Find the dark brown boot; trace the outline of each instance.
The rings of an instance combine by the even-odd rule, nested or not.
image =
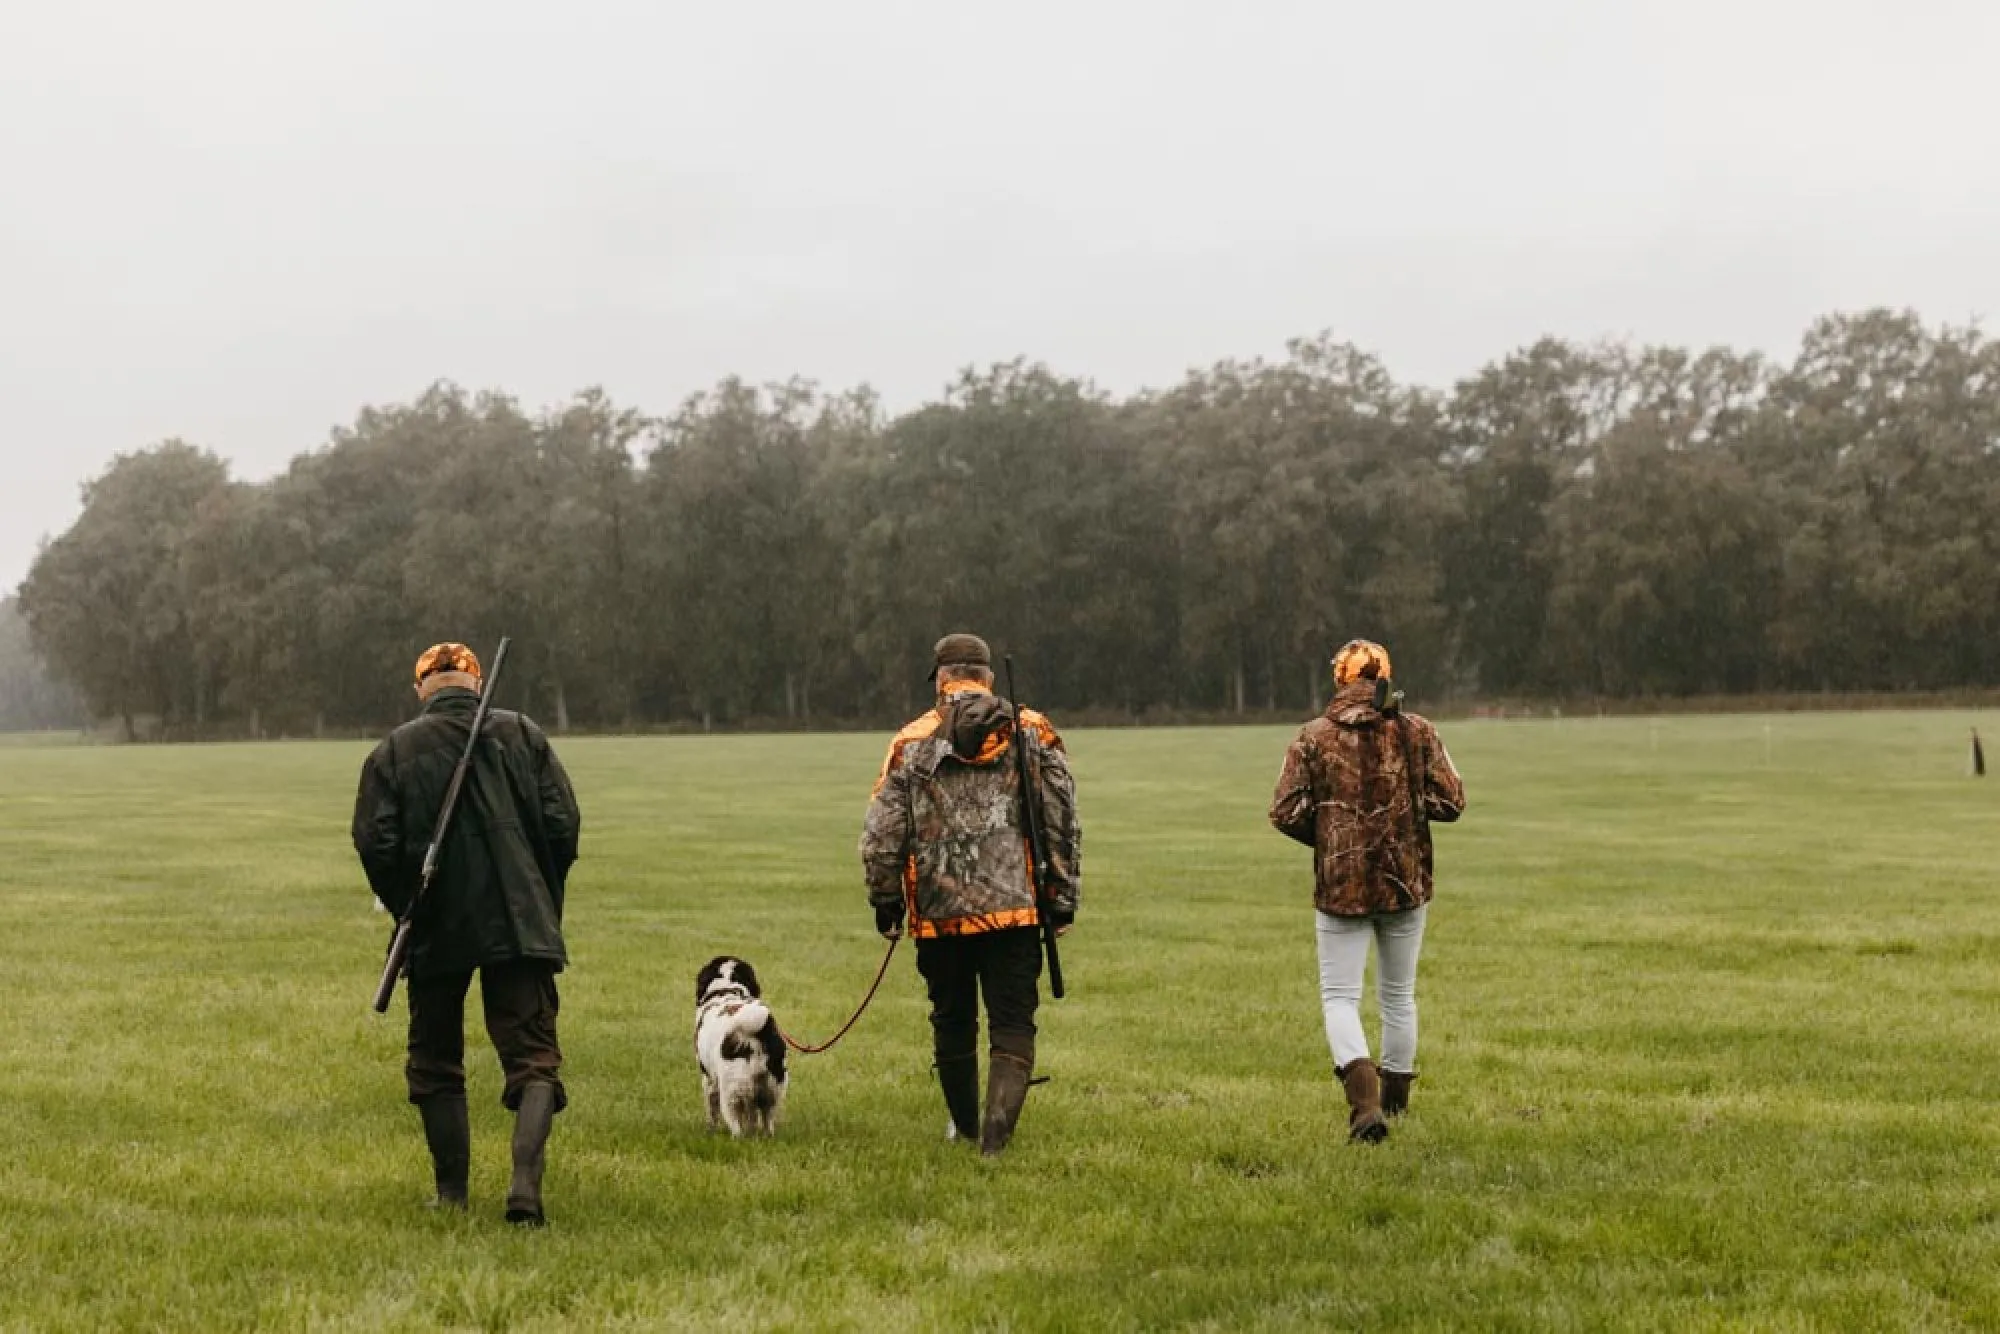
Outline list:
[[[1351,1062],[1337,1073],[1342,1082],[1350,1110],[1350,1139],[1373,1144],[1387,1137],[1389,1128],[1383,1115],[1381,1085],[1374,1061],[1364,1058]]]
[[[995,1050],[990,1053],[986,1105],[980,1140],[982,1156],[995,1158],[1007,1147],[1023,1108],[1033,1061]]]
[[[978,1060],[976,1050],[948,1055],[940,1054],[936,1057],[936,1067],[940,1086],[948,1109],[953,1138],[975,1144],[981,1137]]]
[[[557,1107],[556,1088],[549,1083],[529,1084],[521,1093],[512,1143],[513,1174],[506,1203],[505,1218],[507,1222],[528,1227],[545,1226],[541,1190],[545,1159],[545,1147]]]
[[[418,1104],[428,1147],[433,1160],[436,1195],[432,1207],[465,1210],[468,1206],[468,1187],[471,1150],[468,1107],[463,1093],[430,1097]]]
[[[1385,1071],[1380,1071],[1381,1089],[1381,1105],[1384,1116],[1392,1118],[1403,1114],[1408,1107],[1412,1083],[1417,1076],[1412,1072]]]

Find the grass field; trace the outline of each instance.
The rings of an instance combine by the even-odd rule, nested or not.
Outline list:
[[[585,807],[584,857],[572,881],[563,1033],[573,1105],[551,1140],[548,1232],[522,1236],[499,1222],[508,1133],[494,1060],[474,1025],[474,1212],[460,1219],[423,1211],[429,1166],[400,1082],[401,1024],[367,1009],[384,939],[346,840],[359,746],[11,747],[0,753],[0,962],[9,1003],[0,1041],[0,1326],[10,1328],[728,1328],[732,1329],[1969,1328],[2000,1326],[1999,906],[1993,886],[2000,780],[1966,777],[1964,713],[1454,724],[1444,734],[1468,780],[1470,813],[1438,836],[1441,880],[1420,985],[1424,1038],[1413,1110],[1383,1147],[1349,1146],[1316,1015],[1307,857],[1262,823],[1286,732],[1268,729],[1073,733],[1085,835],[1085,910],[1064,954],[1072,995],[1043,1007],[1043,1071],[1013,1150],[996,1165],[943,1140],[919,981],[906,954],[861,1026],[833,1053],[799,1061],[780,1139],[751,1145],[705,1136],[689,1042],[693,972],[723,949],[751,956],[788,1028],[819,1036],[845,1016],[878,962],[853,846],[882,737],[577,740],[560,745]]]

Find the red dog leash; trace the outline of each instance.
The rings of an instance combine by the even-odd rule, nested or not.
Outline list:
[[[891,939],[874,980],[856,1010],[832,1037],[817,1045],[809,1045],[799,1042],[779,1026],[778,1033],[789,1048],[802,1054],[817,1054],[830,1049],[851,1029],[868,1007],[877,993],[901,938],[901,934]]]

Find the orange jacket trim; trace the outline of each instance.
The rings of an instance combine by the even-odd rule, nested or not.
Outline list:
[[[921,918],[912,912],[909,917],[911,936],[921,939],[970,935],[1015,927],[1039,925],[1039,915],[1033,907],[1024,907],[937,921]]]

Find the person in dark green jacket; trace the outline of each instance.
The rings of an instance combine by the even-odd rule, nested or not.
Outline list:
[[[409,1030],[406,1075],[409,1100],[419,1108],[433,1161],[438,1204],[466,1208],[471,1151],[464,1068],[464,1003],[474,971],[479,972],[485,1023],[506,1075],[502,1103],[517,1115],[506,1220],[535,1227],[545,1222],[541,1197],[544,1150],[553,1118],[566,1105],[556,1027],[558,1000],[555,976],[567,962],[561,928],[566,877],[577,856],[580,816],[571,784],[542,730],[523,714],[490,708],[429,891],[413,925],[408,968]],[[415,671],[421,714],[393,731],[368,757],[361,774],[351,834],[374,894],[399,920],[414,896],[425,851],[476,709],[482,677],[478,658],[462,643],[442,643],[420,655]]]

